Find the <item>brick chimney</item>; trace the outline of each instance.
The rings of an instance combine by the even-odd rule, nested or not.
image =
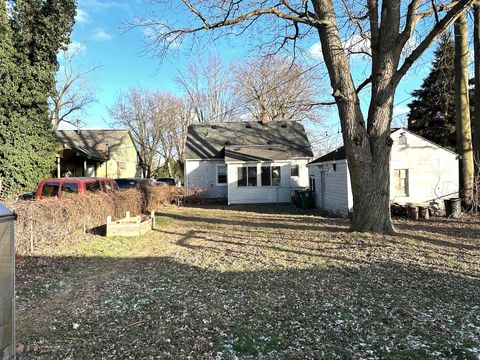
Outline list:
[[[260,116],[260,123],[263,125],[267,125],[269,121],[269,115],[267,111],[263,111]]]

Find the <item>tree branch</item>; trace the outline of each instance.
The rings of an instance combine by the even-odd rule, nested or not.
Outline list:
[[[451,26],[460,15],[474,4],[477,0],[459,0],[448,12],[433,28],[423,41],[419,44],[405,60],[404,62],[397,71],[393,79],[395,84],[397,84],[410,68],[412,65],[434,41],[447,29]]]

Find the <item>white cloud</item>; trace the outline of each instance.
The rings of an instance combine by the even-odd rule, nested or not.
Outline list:
[[[370,54],[370,41],[368,38],[364,39],[359,34],[355,34],[347,39],[342,40],[342,45],[345,50],[347,54],[351,56],[360,53],[361,56],[366,56],[364,53]],[[312,57],[316,58],[320,58],[323,56],[322,53],[321,43],[316,41],[309,49],[309,53]]]
[[[309,49],[309,53],[312,57],[317,58],[321,58],[322,56],[322,51],[320,42],[315,42]]]
[[[143,26],[142,32],[147,39],[153,43],[157,41],[161,38],[163,39],[161,40],[167,42],[169,47],[174,48],[181,48],[181,40],[172,35],[168,35],[168,28],[164,25],[160,24],[150,25],[143,24],[140,22],[139,24]]]
[[[96,29],[95,29],[93,34],[92,39],[96,41],[107,41],[111,40],[113,36],[108,33],[103,29],[102,28],[98,28]]]
[[[79,23],[88,23],[89,21],[89,16],[87,12],[81,9],[77,9],[77,13],[75,19],[76,22]]]
[[[78,42],[76,41],[72,41],[68,46],[68,52],[71,53],[82,53],[86,51],[86,45],[83,43]]]
[[[359,56],[363,57],[368,58],[371,53],[371,47],[370,38],[365,38],[358,34],[354,34],[346,39],[342,39],[342,45],[346,52],[350,56]],[[309,49],[309,53],[312,57],[317,58],[323,57],[322,56],[321,42],[315,42]],[[409,54],[412,50],[418,46],[418,40],[412,37],[407,42],[404,47],[403,52],[405,54]]]

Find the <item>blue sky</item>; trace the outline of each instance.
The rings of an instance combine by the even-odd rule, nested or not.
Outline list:
[[[199,55],[194,53],[184,54],[180,53],[168,55],[163,61],[145,53],[145,39],[142,29],[126,30],[126,23],[137,17],[145,15],[150,10],[161,12],[160,5],[151,5],[149,1],[132,0],[128,1],[79,0],[77,19],[72,36],[73,46],[82,48],[76,61],[83,66],[102,65],[90,75],[96,89],[97,102],[90,105],[83,120],[87,128],[108,128],[109,117],[107,108],[112,105],[117,96],[131,87],[137,86],[180,93],[175,83],[175,77],[178,69],[182,69],[189,62],[196,59]],[[402,82],[397,92],[395,115],[406,112],[410,92],[421,84],[421,80],[429,73],[430,51],[413,68]],[[243,59],[251,48],[247,48],[248,38],[237,38],[208,44],[208,50],[218,55],[226,61]],[[354,77],[360,79],[366,64],[358,55],[351,59]],[[325,110],[325,119],[330,125],[338,122],[336,107]],[[303,46],[314,51],[316,46],[316,39],[306,40]],[[368,89],[361,94],[362,104],[365,110],[368,103]],[[171,11],[167,15],[174,21],[178,15]],[[321,54],[311,59],[312,64],[321,60]],[[325,95],[327,100],[331,89],[327,86]]]

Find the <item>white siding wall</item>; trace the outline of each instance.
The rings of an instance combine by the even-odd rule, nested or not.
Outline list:
[[[441,207],[445,198],[458,197],[459,185],[459,163],[457,159],[457,155],[442,148],[420,137],[406,131],[398,130],[391,135],[394,141],[391,154],[390,171],[390,200],[400,203],[438,202]],[[320,164],[313,164],[308,166],[310,176],[315,178],[316,186],[316,206],[330,212],[346,216],[353,207],[353,201],[349,171],[346,160],[336,160],[337,171],[333,171],[332,166],[333,162],[327,162]],[[394,179],[394,169],[408,169],[408,196],[395,196]],[[325,194],[322,199],[321,170],[318,165],[322,166],[325,173]],[[402,133],[406,137],[407,145],[399,145],[399,139]]]
[[[189,192],[195,189],[205,191],[205,196],[212,199],[219,199],[227,197],[227,185],[216,185],[216,164],[224,164],[224,160],[185,160],[185,175],[186,173],[185,189]]]
[[[310,177],[311,176],[315,178],[315,198],[317,207],[332,213],[344,216],[347,216],[352,203],[351,194],[347,164],[346,160],[338,160],[335,162],[336,170],[333,170],[333,162],[327,162],[320,164],[313,164],[309,166]],[[322,171],[324,174],[324,183],[322,186]]]
[[[307,188],[309,185],[309,174],[308,169],[306,165],[307,164],[309,160],[307,159],[295,159],[297,160],[292,160],[288,162],[292,165],[298,165],[299,167],[299,176],[297,177],[291,177],[291,186],[294,188]]]
[[[400,130],[392,134],[394,143],[392,150],[390,166],[391,179],[391,200],[400,203],[412,203],[436,201],[443,205],[443,198],[458,197],[459,185],[459,164],[457,159],[457,155],[435,145],[412,133]],[[394,181],[394,169],[408,169],[408,196],[404,197],[395,196]],[[398,140],[403,132],[408,145],[400,145]]]
[[[291,195],[294,190],[308,187],[309,180],[308,175],[308,170],[306,166],[308,159],[296,160],[277,162],[247,163],[228,163],[229,204],[275,203],[289,203],[291,200]],[[281,170],[281,182],[279,186],[261,186],[261,166],[280,166]],[[238,178],[238,168],[243,166],[253,166],[257,167],[257,186],[238,186],[237,182]],[[299,177],[291,177],[291,164],[299,164]]]

